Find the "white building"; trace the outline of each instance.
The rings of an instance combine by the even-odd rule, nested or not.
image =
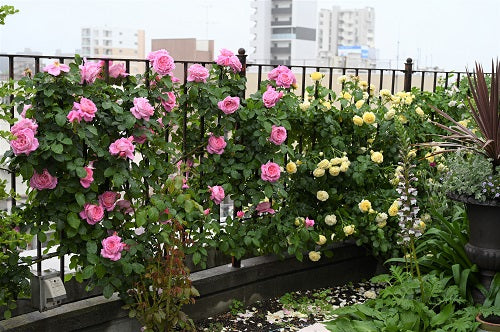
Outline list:
[[[250,45],[254,50],[250,50],[249,61],[257,63],[269,64],[315,65],[317,56],[316,43],[317,13],[317,2],[312,0],[253,0],[251,5],[255,10],[251,18],[254,23],[251,31],[253,35]]]
[[[359,9],[342,9],[336,6],[331,9],[321,9],[319,13],[318,26],[318,59],[320,65],[350,66],[355,67],[373,66],[375,63],[375,41],[374,36],[375,18],[374,9],[370,7]]]
[[[116,28],[104,26],[105,27],[83,27],[81,30],[81,57],[100,57],[104,58],[108,57],[128,59],[145,59],[145,34],[144,30],[136,30],[124,28]],[[145,67],[141,64],[131,62],[130,72],[135,74],[143,71]]]

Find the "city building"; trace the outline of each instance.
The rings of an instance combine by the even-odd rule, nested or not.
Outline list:
[[[111,58],[132,59],[145,59],[145,34],[144,30],[136,30],[124,28],[116,28],[104,26],[105,27],[83,27],[81,30],[81,57]],[[130,64],[130,74],[144,73],[145,64],[131,61]]]
[[[214,40],[198,40],[195,38],[184,38],[182,39],[152,39],[151,50],[156,51],[162,49],[167,50],[172,57],[176,60],[199,62],[209,61],[208,62],[214,61],[215,57],[214,52]],[[184,69],[181,65],[177,65],[173,75],[182,80],[184,73]]]
[[[315,65],[317,54],[316,40],[317,18],[317,1],[307,0],[270,0],[266,1],[258,0],[253,0],[251,5],[255,12],[250,16],[255,25],[251,28],[252,38],[250,44],[251,48],[248,61],[256,63],[269,63],[275,65],[286,64],[299,65]]]
[[[376,59],[374,31],[375,23],[375,16],[374,9],[370,7],[359,9],[342,9],[335,5],[332,9],[321,9],[319,13],[318,24],[318,65],[357,67],[375,67]]]

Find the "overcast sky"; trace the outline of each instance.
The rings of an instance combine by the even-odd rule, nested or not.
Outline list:
[[[240,47],[249,48],[250,25],[250,0],[47,0],[6,0],[1,3],[13,5],[21,12],[7,18],[5,26],[0,26],[0,53],[14,53],[29,48],[51,56],[58,49],[65,53],[74,53],[80,46],[81,26],[90,25],[144,29],[146,33],[146,51],[150,51],[150,38],[182,38],[215,39],[216,53],[221,47],[236,51]],[[500,17],[500,0],[337,0],[318,0],[318,8],[330,8],[333,4],[345,8],[358,8],[370,6],[375,8],[375,42],[379,58],[388,62],[402,64],[407,57],[411,57],[422,66],[436,66],[446,69],[464,70],[466,65],[472,66],[475,60],[487,64],[500,55],[500,42],[498,24]]]

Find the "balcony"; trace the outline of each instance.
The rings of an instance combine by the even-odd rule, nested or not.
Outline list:
[[[288,33],[290,34],[272,34],[271,36],[271,40],[289,40],[296,39],[296,34]]]
[[[287,46],[289,47],[271,47],[271,54],[290,54],[291,52],[291,46]]]
[[[284,8],[272,8],[271,12],[273,16],[274,15],[291,15],[292,13],[292,7],[288,7]]]
[[[275,21],[271,22],[271,26],[290,26],[292,23],[291,18],[290,20],[284,21]]]

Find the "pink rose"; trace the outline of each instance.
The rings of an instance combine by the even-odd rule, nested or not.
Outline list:
[[[135,142],[139,144],[143,144],[147,141],[147,137],[148,138],[146,134],[148,131],[153,134],[154,134],[154,132],[150,127],[148,130],[148,128],[144,126],[141,126],[136,130],[140,132],[140,135],[134,135],[133,138],[133,142]]]
[[[23,110],[20,115],[23,118],[27,117],[26,116],[26,111],[30,109],[31,107],[32,109],[32,105],[24,105],[23,108]]]
[[[113,78],[125,77],[129,75],[130,74],[126,73],[126,68],[124,63],[115,63],[114,65],[112,61],[109,61],[109,76]]]
[[[103,248],[101,250],[101,256],[105,258],[108,258],[113,261],[118,261],[121,257],[121,253],[126,246],[126,244],[121,242],[121,238],[119,236],[118,237],[116,231],[113,235],[106,238],[102,240],[102,244]]]
[[[79,215],[82,219],[87,221],[88,224],[93,225],[102,220],[104,216],[104,210],[102,206],[88,203],[87,202],[84,206],[84,210],[82,210],[79,214]]]
[[[151,117],[154,113],[154,108],[149,102],[147,98],[141,97],[134,97],[133,104],[135,105],[130,110],[133,115],[138,119],[144,119],[149,122],[150,115]]]
[[[296,79],[295,76],[291,70],[289,70],[287,71],[282,72],[277,76],[276,80],[276,84],[279,86],[287,88],[290,88],[290,86],[296,83]]]
[[[15,139],[10,141],[11,146],[15,155],[24,154],[28,155],[34,151],[38,148],[39,144],[38,140],[33,136],[35,135],[33,130],[29,128],[20,129],[16,130]]]
[[[236,216],[237,214],[237,217],[241,219],[242,218],[246,215],[245,214],[244,212],[240,210],[241,211],[237,211]]]
[[[103,62],[88,62],[85,57],[84,59],[83,64],[78,67],[80,68],[81,80],[80,84],[86,83],[90,84],[94,83],[97,77],[101,74]]]
[[[169,112],[173,109],[178,106],[176,103],[176,97],[174,93],[175,92],[167,92],[166,94],[165,92],[161,98],[161,103],[165,111]]]
[[[38,126],[35,121],[30,119],[22,118],[12,126],[11,131],[11,135],[16,135],[20,130],[25,129],[29,129],[34,133],[32,134],[36,135]]]
[[[262,202],[258,204],[256,208],[257,213],[260,215],[264,213],[268,213],[273,214],[275,213],[275,210],[271,208],[271,203],[269,202]]]
[[[189,189],[189,185],[187,183],[187,179],[185,178],[181,179],[183,180],[183,184],[181,188],[182,189]]]
[[[211,154],[219,154],[219,155],[223,153],[225,148],[227,144],[225,141],[223,136],[218,137],[214,136],[210,136],[208,140],[207,151]]]
[[[283,91],[277,92],[272,86],[268,86],[266,92],[264,92],[262,97],[264,104],[266,108],[270,108],[274,106],[277,102],[283,95]]]
[[[52,75],[55,76],[61,75],[59,74],[62,72],[69,72],[70,68],[68,65],[62,64],[61,64],[57,61],[56,61],[52,64],[48,65],[43,68],[43,72],[47,72]]]
[[[147,59],[150,60],[154,70],[159,74],[163,76],[168,75],[172,75],[175,68],[174,60],[164,48],[160,50],[148,53]]]
[[[80,184],[81,184],[83,188],[89,188],[91,184],[94,180],[93,175],[93,168],[89,166],[84,167],[84,168],[87,174],[86,177],[82,178],[80,178]]]
[[[75,102],[72,110],[68,113],[67,118],[69,122],[74,123],[76,120],[79,124],[83,117],[83,114],[76,108],[74,107],[77,107],[78,103]]]
[[[227,114],[231,114],[233,113],[239,108],[240,104],[240,98],[238,97],[234,97],[228,96],[223,100],[218,102],[218,107],[223,113]]]
[[[98,196],[98,199],[101,206],[107,211],[112,211],[114,208],[116,204],[118,198],[120,198],[120,194],[117,193],[112,191],[105,191],[104,193]]]
[[[30,187],[39,190],[50,189],[54,189],[56,186],[58,182],[57,178],[53,176],[49,173],[47,169],[44,169],[41,174],[37,173],[36,170],[35,170],[33,175],[30,180]]]
[[[208,208],[204,210],[203,213],[204,215],[208,215],[210,212],[210,208]]]
[[[234,55],[234,53],[226,49],[221,49],[220,51],[220,55],[217,57],[216,62],[218,65],[225,66],[229,66],[235,73],[241,71],[242,67],[241,63],[238,58],[238,57]]]
[[[218,186],[209,187],[211,186],[208,187],[211,193],[210,200],[211,198],[214,202],[214,203],[218,205],[219,204],[223,201],[225,197],[225,193],[223,188],[224,187],[216,185]]]
[[[286,73],[290,71],[291,70],[287,67],[282,65],[279,65],[279,66],[275,68],[268,73],[268,79],[271,80],[276,81],[281,73]]]
[[[305,222],[306,229],[308,227],[313,227],[315,223],[315,221],[306,217]]]
[[[209,72],[206,68],[199,64],[194,64],[188,68],[188,74],[187,81],[200,82],[201,82],[205,83],[207,79],[209,76]]]
[[[273,125],[272,126],[271,134],[269,140],[273,143],[277,145],[280,145],[286,140],[287,136],[287,132],[285,128],[281,126],[277,126]]]
[[[121,158],[126,158],[133,159],[134,157],[134,145],[130,142],[132,142],[134,138],[132,137],[128,137],[130,138],[121,138],[110,144],[109,149],[109,151],[111,155],[117,155]]]
[[[90,122],[95,116],[97,109],[96,105],[94,104],[92,100],[82,97],[80,101],[80,103],[74,103],[73,109],[77,109],[80,113],[81,114],[81,118],[87,122]]]
[[[278,164],[270,161],[265,164],[261,165],[261,179],[265,181],[274,182],[276,182],[280,177],[280,168]]]
[[[120,211],[124,213],[129,214],[133,213],[134,210],[133,209],[131,206],[131,202],[127,200],[123,199],[116,202],[116,205]]]

